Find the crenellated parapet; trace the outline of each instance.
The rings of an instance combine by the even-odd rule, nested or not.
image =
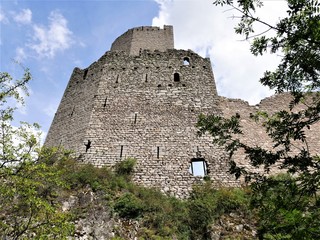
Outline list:
[[[174,47],[173,26],[166,26],[162,29],[158,27],[142,26],[144,27],[139,27],[130,29],[122,35],[117,38],[113,43],[111,47],[111,51],[123,51],[131,55],[139,55],[140,50],[148,49],[149,50],[156,50],[164,52],[169,49],[173,49]]]

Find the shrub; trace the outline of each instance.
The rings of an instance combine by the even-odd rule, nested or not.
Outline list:
[[[136,218],[142,215],[144,208],[141,200],[131,193],[125,193],[125,194],[118,198],[115,203],[114,208],[114,210],[118,213],[120,217],[127,218]]]
[[[248,211],[248,202],[245,191],[242,189],[222,188],[218,189],[214,189],[210,182],[206,182],[200,185],[195,186],[188,202],[189,220],[189,226],[191,230],[191,239],[210,239],[210,226],[214,220],[218,218],[223,214],[241,210],[244,211]]]
[[[134,169],[134,167],[136,164],[136,159],[132,158],[128,158],[120,162],[115,165],[115,170],[116,174],[120,175],[124,175],[129,176],[131,175]]]
[[[258,236],[262,239],[320,239],[320,229],[319,225],[320,221],[320,213],[319,206],[312,196],[305,192],[300,190],[296,180],[286,174],[283,174],[278,176],[270,178],[262,184],[253,185],[255,193],[252,198],[252,205],[258,213],[259,221]]]

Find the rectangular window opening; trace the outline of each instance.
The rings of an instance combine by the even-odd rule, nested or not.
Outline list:
[[[193,176],[199,176],[203,177],[207,175],[208,173],[207,168],[207,164],[204,158],[194,158],[192,159],[191,159],[189,171]]]

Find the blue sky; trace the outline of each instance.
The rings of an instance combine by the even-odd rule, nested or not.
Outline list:
[[[236,13],[212,5],[211,0],[136,0],[118,1],[98,0],[93,1],[83,0],[70,1],[54,0],[0,0],[0,71],[7,71],[15,77],[20,77],[22,73],[20,65],[14,63],[13,58],[32,71],[33,79],[29,85],[30,95],[27,99],[25,107],[20,107],[16,115],[16,119],[32,122],[38,122],[46,134],[74,67],[86,68],[110,49],[111,44],[116,38],[132,27],[153,25],[162,27],[166,23],[174,26],[175,42],[175,48],[182,49],[190,49],[204,56],[211,58],[219,95],[247,100],[252,104],[258,103],[260,99],[271,94],[269,90],[261,87],[258,81],[265,69],[273,70],[278,60],[276,56],[267,56],[263,58],[256,58],[250,55],[248,42],[242,40],[241,36],[236,36],[233,31],[236,21],[233,17]],[[284,2],[278,1],[268,1],[264,10],[258,13],[268,21],[274,21],[285,12]],[[263,26],[256,26],[263,31]]]

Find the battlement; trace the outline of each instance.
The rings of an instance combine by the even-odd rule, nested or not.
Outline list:
[[[119,37],[113,42],[111,47],[111,51],[124,51],[130,55],[139,55],[140,50],[152,50],[165,51],[169,49],[173,49],[174,47],[173,27],[165,25],[163,29],[157,27],[143,26],[130,29]]]

